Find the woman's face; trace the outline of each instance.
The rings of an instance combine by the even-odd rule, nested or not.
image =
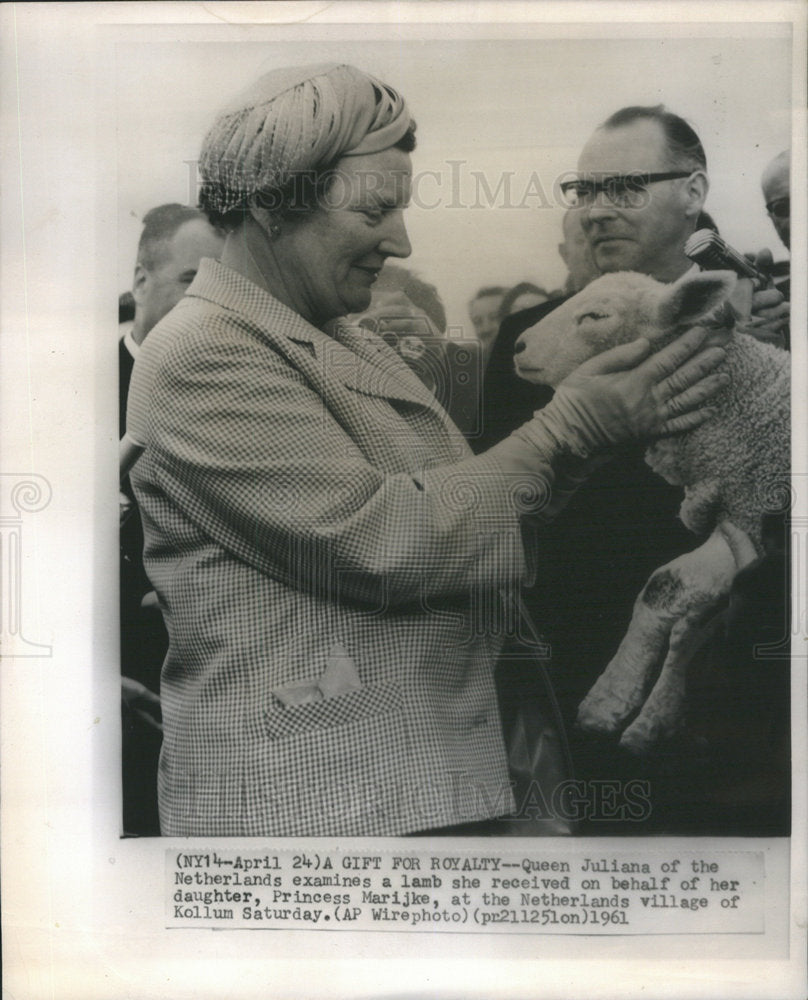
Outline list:
[[[411,250],[402,214],[410,201],[411,165],[409,154],[392,147],[379,153],[343,158],[337,165],[323,205],[312,213],[290,221],[277,245],[277,259],[284,276],[284,283],[294,307],[309,321],[319,325],[332,318],[366,310],[370,303],[372,286],[387,257],[406,258]]]

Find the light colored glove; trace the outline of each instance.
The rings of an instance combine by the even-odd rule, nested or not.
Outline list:
[[[726,355],[720,346],[700,350],[708,332],[695,327],[649,358],[650,344],[644,338],[609,350],[584,363],[560,384],[552,401],[497,447],[506,461],[516,462],[521,469],[529,465],[528,449],[532,449],[534,465],[537,458],[551,464],[559,455],[570,454],[585,460],[605,447],[687,431],[699,425],[714,412],[704,405],[714,394],[727,385],[729,376],[713,372]]]

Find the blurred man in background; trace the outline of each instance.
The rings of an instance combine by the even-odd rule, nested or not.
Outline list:
[[[448,339],[446,335],[446,313],[437,288],[416,275],[408,267],[387,262],[373,285],[370,306],[364,313],[345,317],[349,323],[363,326],[378,333],[392,349],[396,351],[440,402],[457,426],[466,434],[478,425],[481,375],[481,358],[479,342],[469,337]]]
[[[582,212],[573,208],[566,210],[562,224],[563,241],[558,244],[558,251],[568,270],[563,292],[568,296],[579,291],[600,274],[595,264],[590,244],[583,230],[581,220]]]
[[[530,299],[518,292],[529,283],[514,286],[503,298],[500,310],[500,324],[498,332],[490,348],[483,384],[480,433],[471,443],[476,452],[483,451],[503,438],[549,400],[551,393],[548,388],[527,383],[515,374],[513,360],[514,345],[519,335],[571,295],[578,291],[599,274],[593,260],[591,248],[581,226],[581,211],[568,208],[562,222],[562,239],[557,248],[569,271],[563,291],[549,293],[533,286],[541,294]]]
[[[790,251],[790,149],[777,155],[767,166],[762,176],[761,184],[767,212],[778,236],[785,247]],[[770,270],[775,286],[787,300],[790,300],[790,260],[783,260],[772,264]],[[790,338],[785,346],[790,346]]]
[[[503,298],[500,308],[499,318],[501,323],[507,317],[545,303],[551,298],[551,294],[543,288],[530,281],[521,281],[509,289]]]
[[[120,343],[120,434],[124,433],[125,403],[132,366],[138,348],[153,327],[179,302],[196,273],[200,260],[204,257],[219,258],[223,245],[223,237],[197,209],[177,204],[167,204],[151,209],[143,218],[144,227],[139,242],[131,295],[134,302],[134,314],[132,326]]]
[[[157,767],[161,741],[159,689],[160,670],[167,646],[165,628],[142,563],[143,536],[140,518],[127,478],[121,485],[120,530],[120,607],[122,698],[123,827],[126,835],[160,835],[156,791]],[[119,340],[119,437],[124,433],[129,382],[139,347],[154,326],[179,302],[194,277],[202,257],[220,257],[224,239],[198,210],[177,204],[165,204],[146,213],[139,243],[132,293],[134,315]],[[125,301],[119,301],[119,321]]]
[[[506,287],[498,286],[487,286],[480,289],[470,301],[468,305],[469,314],[475,335],[480,343],[483,356],[483,364],[487,362],[499,328],[499,320],[502,301],[507,291]]]
[[[762,177],[761,184],[767,211],[778,236],[785,247],[790,250],[790,150],[786,150],[777,155],[767,166]]]

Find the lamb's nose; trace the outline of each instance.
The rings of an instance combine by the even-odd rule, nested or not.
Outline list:
[[[517,340],[514,349],[514,353],[515,355],[523,352],[526,346],[525,342],[521,338]]]

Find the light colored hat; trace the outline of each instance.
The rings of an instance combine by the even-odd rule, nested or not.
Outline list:
[[[203,141],[199,167],[208,206],[224,214],[261,190],[280,190],[295,174],[322,168],[344,156],[376,153],[395,145],[410,128],[411,119],[404,100],[393,88],[349,65],[325,64],[313,66],[288,68],[267,72],[230,102],[220,113]]]

